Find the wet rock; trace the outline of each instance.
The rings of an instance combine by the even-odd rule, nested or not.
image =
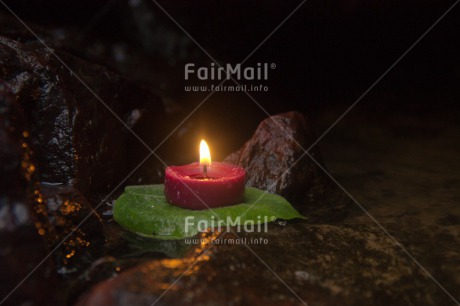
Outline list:
[[[40,220],[39,231],[43,235],[47,242],[50,249],[63,242],[55,254],[57,269],[64,276],[72,276],[82,267],[86,266],[98,253],[104,242],[104,234],[100,218],[86,199],[77,189],[67,186],[39,184],[35,191],[35,200],[34,207],[36,211],[44,210],[45,220]]]
[[[13,98],[11,94],[11,90],[0,78],[0,178],[0,197],[1,201],[0,214],[0,233],[11,233],[25,226],[33,225],[32,215],[29,207],[25,204],[27,200],[27,187],[28,183],[26,177],[30,178],[35,167],[30,162],[30,150],[27,149],[28,145],[25,139],[29,133],[20,126],[23,125],[23,118],[22,113],[17,103]]]
[[[0,172],[2,176],[0,183],[0,191],[7,191],[18,190],[22,191],[27,184],[22,172],[24,167],[27,163],[27,159],[23,161],[23,157],[27,144],[24,140],[28,135],[28,131],[24,129],[23,115],[18,103],[14,101],[10,87],[0,78],[0,167]]]
[[[76,189],[70,186],[58,185],[40,184],[35,191],[36,196],[34,206],[36,210],[44,209],[46,219],[40,219],[39,229],[43,234],[49,249],[53,251],[55,266],[53,273],[59,277],[62,288],[66,289],[64,296],[66,303],[73,303],[73,300],[87,284],[111,276],[110,272],[112,268],[112,259],[104,260],[104,254],[105,234],[101,218],[82,194]]]
[[[247,172],[247,185],[255,187],[284,196],[301,211],[306,213],[313,219],[323,218],[327,216],[330,220],[342,217],[345,212],[345,198],[331,184],[322,171],[304,152],[309,149],[316,139],[311,126],[306,117],[297,112],[289,112],[270,117],[261,122],[250,140],[245,143],[241,149],[228,156],[224,161],[239,165],[245,168]],[[316,145],[309,152],[315,159],[322,163],[322,158]]]
[[[34,153],[30,146],[31,137],[24,120],[24,116],[17,100],[14,99],[13,89],[4,82],[0,80],[0,177],[5,178],[0,181],[0,249],[2,276],[1,299],[8,297],[6,302],[10,304],[22,304],[39,305],[61,303],[64,298],[62,292],[50,293],[59,276],[65,277],[75,275],[80,268],[88,265],[97,251],[101,249],[104,239],[102,227],[97,215],[91,214],[92,207],[78,190],[68,186],[40,185],[37,181]],[[38,268],[11,296],[7,295],[39,264]],[[42,264],[41,262],[51,250],[53,255]]]
[[[148,262],[122,272],[118,276],[97,285],[79,300],[77,306],[102,305],[151,305],[155,302],[159,305],[258,305],[278,303],[282,305],[300,305],[304,302],[309,305],[434,305],[449,303],[449,299],[400,249],[393,241],[378,230],[363,226],[308,225],[302,221],[285,227],[271,225],[268,232],[255,234],[239,233],[240,238],[259,242],[245,245],[230,232],[221,237],[218,244],[205,240],[197,244],[196,255],[182,259],[168,259]]]
[[[83,60],[64,52],[56,51],[63,61],[72,68],[106,104],[110,111],[70,73],[50,52],[35,40],[24,43],[0,36],[0,77],[6,80],[24,111],[25,118],[30,130],[31,144],[35,152],[41,181],[66,184],[76,186],[85,193],[91,190],[105,191],[119,183],[128,170],[124,161],[129,160],[128,139],[132,137],[123,125],[115,118],[114,113],[122,118],[125,123],[133,127],[144,119],[151,123],[164,112],[161,101],[148,91],[138,86],[133,85],[113,72],[103,67]],[[149,118],[143,117],[143,113],[149,113]],[[155,110],[148,112],[144,112],[144,109]]]
[[[33,174],[35,167],[31,162],[31,152],[27,142],[28,132],[24,128],[23,116],[18,104],[13,98],[11,89],[0,79],[0,227],[0,280],[2,284],[0,291],[0,301],[7,297],[7,304],[12,305],[38,305],[54,303],[59,299],[59,295],[49,294],[52,289],[48,286],[57,280],[50,273],[53,267],[49,262],[43,265],[21,286],[10,295],[9,294],[38,263],[46,256],[47,250],[36,229],[34,213],[29,204],[28,189],[28,182]]]

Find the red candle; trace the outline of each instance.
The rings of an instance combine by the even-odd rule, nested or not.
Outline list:
[[[166,168],[165,173],[165,195],[168,202],[174,205],[189,209],[202,209],[211,208],[236,204],[241,202],[243,198],[245,185],[245,169],[231,164],[215,162],[211,163],[210,154],[206,142],[202,141],[200,145],[200,162],[182,166],[171,166]]]

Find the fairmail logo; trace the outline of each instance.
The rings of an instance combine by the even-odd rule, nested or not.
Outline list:
[[[211,220],[200,219],[196,220],[194,216],[187,216],[184,221],[184,228],[186,233],[189,233],[191,228],[196,228],[199,232],[204,233],[210,230],[220,232],[225,231],[229,232],[233,226],[236,232],[245,232],[250,233],[255,232],[264,233],[268,232],[268,223],[277,219],[273,216],[270,217],[266,216],[257,216],[256,220],[242,220],[241,215],[233,219],[229,216],[224,219],[220,219],[216,220],[215,216],[211,216]]]
[[[184,74],[185,80],[190,80],[192,77],[200,80],[218,80],[216,81],[234,79],[238,81],[245,80],[249,81],[258,80],[260,81],[269,79],[269,71],[276,68],[276,64],[272,63],[257,63],[256,66],[248,66],[244,67],[240,64],[233,65],[228,63],[225,65],[219,66],[212,62],[209,67],[198,67],[193,63],[187,63],[184,67]]]

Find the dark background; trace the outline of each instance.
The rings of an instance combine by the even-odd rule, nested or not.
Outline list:
[[[452,5],[452,1],[308,1],[272,35],[250,58],[246,65],[254,65],[259,62],[277,63],[276,69],[270,72],[270,78],[265,84],[270,87],[268,93],[250,93],[270,114],[294,110],[304,112],[314,122],[319,135],[354,102]],[[19,16],[33,25],[50,29],[57,41],[63,34],[62,47],[81,56],[107,65],[128,78],[147,85],[160,95],[172,115],[169,130],[175,127],[207,94],[184,93],[183,66],[190,61],[208,67],[211,61],[174,23],[156,4],[150,1],[5,1]],[[458,30],[460,25],[460,10],[455,7],[360,103],[357,108],[369,108],[369,112],[383,116],[400,112],[418,115],[434,113],[438,116],[458,111],[460,71],[460,65],[457,59],[460,49]],[[160,5],[179,23],[221,64],[235,64],[242,60],[284,20],[301,1],[231,1],[199,1],[191,3],[187,1],[159,1]],[[268,116],[243,93],[215,93],[183,126],[182,137],[172,137],[169,142],[180,142],[180,156],[194,156],[199,138],[208,138],[217,160],[221,159],[240,146],[251,134],[261,119]],[[231,80],[225,85],[234,85]]]

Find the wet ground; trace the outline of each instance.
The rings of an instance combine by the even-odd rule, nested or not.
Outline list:
[[[397,240],[421,265],[420,270],[425,269],[434,276],[433,282],[439,281],[438,291],[443,295],[443,287],[458,300],[460,257],[459,251],[460,233],[460,192],[458,188],[460,181],[460,151],[458,113],[446,111],[433,107],[421,111],[417,107],[410,111],[387,113],[369,107],[362,103],[325,138],[321,145],[330,172],[337,180],[362,206],[367,212],[355,205],[348,217],[341,222],[348,224],[366,224],[376,228],[375,223],[367,213],[393,234]],[[385,102],[370,98],[368,103],[374,104]],[[431,99],[432,106],[437,103],[437,99]],[[445,303],[456,305],[452,300]]]

